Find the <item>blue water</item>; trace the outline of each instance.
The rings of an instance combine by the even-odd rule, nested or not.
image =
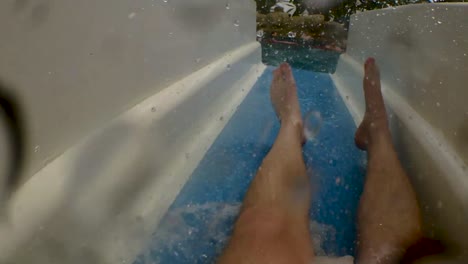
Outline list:
[[[301,45],[289,45],[278,43],[267,43],[265,40],[262,44],[262,62],[267,65],[278,66],[284,62],[288,62],[293,68],[306,70],[315,72],[330,73],[334,73],[337,65],[340,54],[338,52],[315,49]]]
[[[227,242],[244,195],[260,163],[270,149],[278,132],[279,124],[270,103],[269,88],[271,82],[273,67],[268,67],[209,150],[180,193],[161,223],[154,237],[150,248],[143,252],[136,262],[137,264],[150,263],[213,263]],[[318,248],[317,253],[323,255],[341,256],[354,254],[356,237],[355,221],[359,196],[362,191],[364,177],[365,159],[364,154],[355,148],[353,138],[356,127],[342,100],[339,96],[328,74],[295,69],[293,73],[296,79],[300,103],[303,114],[312,110],[320,112],[324,120],[321,131],[315,140],[306,144],[303,153],[313,185],[314,195],[310,212],[312,234]]]

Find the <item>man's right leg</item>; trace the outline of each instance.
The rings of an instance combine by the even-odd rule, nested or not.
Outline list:
[[[421,220],[419,206],[412,186],[398,158],[391,139],[387,116],[381,91],[379,71],[374,59],[367,59],[365,66],[364,89],[366,105],[366,111],[364,119],[356,133],[356,146],[368,152],[368,163],[366,181],[360,203],[358,215],[358,231],[359,241],[357,259],[357,263],[361,264],[374,263],[398,263],[405,253],[406,249],[418,241],[421,237]]]

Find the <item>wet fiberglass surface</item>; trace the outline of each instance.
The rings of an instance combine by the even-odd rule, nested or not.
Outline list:
[[[136,264],[157,263],[214,263],[228,240],[240,208],[243,197],[261,162],[271,147],[279,129],[279,123],[270,102],[269,89],[274,68],[269,66],[211,147],[164,217],[154,235],[151,243],[136,260]],[[300,69],[292,69],[296,79],[301,109],[304,115],[313,111],[320,112],[323,119],[320,132],[314,140],[306,143],[303,152],[314,192],[312,206],[310,213],[310,226],[316,254],[332,256],[354,255],[356,235],[355,223],[358,201],[363,186],[365,162],[365,155],[354,147],[354,137],[355,125],[329,75]],[[319,53],[325,51],[313,51]]]

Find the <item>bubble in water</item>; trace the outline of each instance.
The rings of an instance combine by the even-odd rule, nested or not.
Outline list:
[[[338,185],[341,183],[341,178],[340,177],[336,177],[335,180],[335,184]]]
[[[225,7],[228,11],[230,8],[230,4],[228,2],[225,6]]]
[[[233,24],[235,27],[239,27],[240,23],[240,21],[236,19]]]
[[[226,67],[227,70],[230,70],[231,68],[231,64],[227,64]]]
[[[439,107],[440,107],[440,103],[438,102],[436,102],[436,106]]]
[[[276,55],[280,52],[277,50],[273,52],[275,53],[274,54]]]
[[[257,35],[258,38],[262,38],[264,36],[264,32],[261,28],[260,30],[258,30],[256,35]]]
[[[443,202],[439,200],[437,203],[437,208],[441,209],[443,206]]]
[[[290,31],[289,33],[288,31],[288,37],[291,38],[295,38],[296,36],[296,32],[294,32]]]
[[[136,14],[137,13],[133,12],[129,14],[128,17],[129,19],[133,19],[136,15]]]
[[[164,3],[168,3],[168,0],[163,0]]]
[[[314,111],[310,111],[305,115],[304,120],[304,134],[307,140],[311,141],[315,139],[315,138],[318,134],[321,128],[323,120],[320,112]]]
[[[36,153],[40,151],[40,147],[38,144],[36,147],[35,145],[34,152]]]

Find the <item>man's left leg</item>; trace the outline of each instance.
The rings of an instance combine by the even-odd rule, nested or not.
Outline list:
[[[235,225],[234,232],[230,242],[219,260],[219,264],[238,264],[249,263],[260,264],[264,263],[279,264],[299,263],[310,264],[314,256],[309,229],[310,185],[302,155],[303,131],[302,121],[295,82],[289,65],[283,64],[275,71],[271,91],[272,102],[281,123],[280,132],[271,150],[265,158],[246,195],[240,215]]]

